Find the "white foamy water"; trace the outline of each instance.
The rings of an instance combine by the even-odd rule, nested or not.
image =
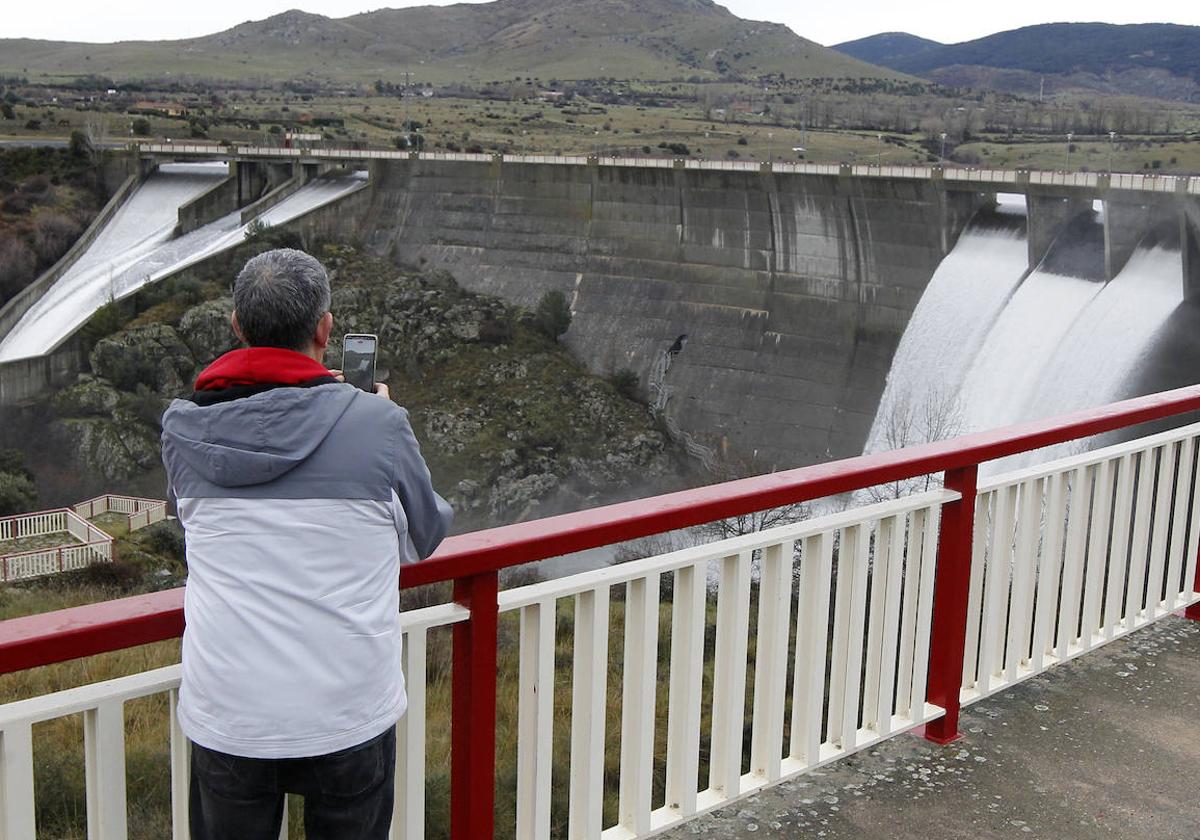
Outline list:
[[[1020,286],[996,319],[964,379],[959,398],[965,432],[995,428],[1039,416],[1032,401],[1055,350],[1091,301],[1105,288],[1103,283],[1035,271]]]
[[[874,452],[890,448],[888,419],[906,406],[917,409],[932,402],[957,399],[964,380],[993,324],[1020,282],[1027,265],[1027,246],[1025,236],[1019,232],[968,229],[938,268],[918,304],[899,344],[865,451]]]
[[[1034,271],[1022,282],[1026,264],[1026,236],[969,228],[937,270],[912,317],[896,353],[866,451],[888,449],[887,425],[906,405],[914,408],[919,422],[923,405],[937,404],[954,412],[954,433],[967,433],[1063,414],[1137,395],[1141,371],[1154,349],[1155,338],[1183,298],[1178,251],[1139,247],[1121,273],[1108,283]],[[1082,449],[1088,442],[1076,443],[985,465],[984,473],[991,474]],[[1001,200],[999,212],[1015,216],[1024,206]]]
[[[119,210],[94,243],[33,307],[28,311],[0,343],[0,362],[48,353],[81,326],[106,302],[120,299],[151,283],[242,242],[247,226],[240,223],[240,210],[172,240],[179,207],[226,177],[226,164],[167,164],[140,186]],[[279,225],[292,220],[361,188],[366,182],[365,171],[348,175],[314,180],[257,218],[270,225]]]
[[[1183,290],[1179,275],[1179,252],[1157,247],[1137,250],[1123,270],[1094,297],[1056,349],[1026,410],[1031,417],[1051,416],[1130,397],[1136,373],[1150,350],[1150,340],[1183,300]]]

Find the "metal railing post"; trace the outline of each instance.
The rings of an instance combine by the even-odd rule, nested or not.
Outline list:
[[[935,582],[927,695],[928,702],[946,709],[944,716],[926,725],[924,734],[927,739],[944,745],[959,738],[958,723],[966,634],[972,551],[973,525],[976,499],[977,465],[946,471],[944,486],[961,494],[961,498],[942,508]]]
[[[1184,617],[1196,621],[1200,621],[1200,603],[1196,603],[1186,608],[1183,612]],[[1200,557],[1198,557],[1197,566],[1192,588],[1192,592],[1200,591]],[[1198,555],[1200,555],[1200,549],[1198,549]]]
[[[454,625],[453,633],[450,840],[474,840],[493,837],[494,831],[495,744],[498,599],[498,572],[491,571],[454,581],[454,601],[470,610],[470,620]]]

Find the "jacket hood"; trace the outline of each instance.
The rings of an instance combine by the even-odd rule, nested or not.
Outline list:
[[[255,385],[266,383],[291,385],[330,376],[329,370],[309,356],[292,350],[269,347],[250,347],[233,350],[218,358],[198,375],[195,385],[196,391],[219,390],[241,385]]]
[[[165,450],[174,450],[204,478],[214,484],[226,487],[241,487],[273,481],[305,461],[325,439],[359,393],[354,387],[340,383],[332,383],[309,387],[280,387],[242,398],[203,406],[187,400],[174,400],[163,417],[163,442]]]

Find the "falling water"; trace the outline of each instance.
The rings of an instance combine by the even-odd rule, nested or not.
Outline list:
[[[142,184],[117,212],[92,245],[25,314],[0,343],[0,362],[48,353],[81,326],[105,303],[128,296],[143,286],[244,241],[245,229],[238,210],[175,239],[173,235],[179,207],[226,177],[226,164],[166,165]],[[258,220],[269,225],[280,225],[365,186],[365,172],[315,179],[259,216]]]
[[[1042,267],[1026,276],[1026,240],[1023,233],[1006,233],[974,226],[966,231],[938,269],[914,313],[895,356],[866,451],[889,448],[888,425],[905,404],[918,408],[935,401],[955,413],[952,432],[977,431],[1064,413],[1141,394],[1139,372],[1146,363],[1162,326],[1182,302],[1178,251],[1159,246],[1140,246],[1120,274],[1109,283],[1051,272],[1096,245],[1096,220],[1085,218],[1055,245]],[[1020,461],[990,465],[989,472],[1020,466]],[[1012,213],[1012,206],[1001,203],[1000,214]]]
[[[878,451],[911,441],[897,440],[891,420],[908,410],[956,398],[991,326],[1021,281],[1028,257],[1025,236],[1019,231],[974,226],[963,233],[953,251],[942,261],[918,304],[899,345],[868,442],[867,451]]]

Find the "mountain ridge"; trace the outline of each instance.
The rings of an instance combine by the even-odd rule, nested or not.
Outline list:
[[[781,73],[789,77],[902,78],[895,71],[870,65],[799,36],[783,25],[743,19],[711,0],[495,0],[491,3],[382,9],[337,19],[294,9],[257,21],[247,21],[218,33],[175,41],[86,44],[18,39],[0,40],[0,72],[51,75],[89,74],[123,78],[185,75],[224,79],[240,75],[273,79],[320,78],[362,82],[408,70],[436,82],[534,74],[565,79],[607,77],[648,79],[750,77]]]
[[[1038,91],[1042,77],[1062,86],[1200,102],[1200,27],[1166,23],[1124,24],[1058,22],[1022,27],[955,44],[941,44],[906,33],[883,33],[832,47],[859,59],[946,84],[990,87],[1018,92]]]

